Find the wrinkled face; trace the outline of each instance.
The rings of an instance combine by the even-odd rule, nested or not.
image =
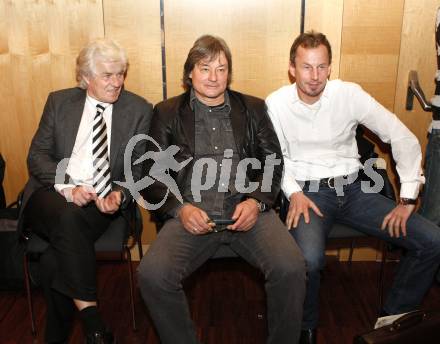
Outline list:
[[[295,64],[290,64],[289,69],[290,73],[296,80],[298,95],[301,100],[308,104],[312,104],[319,100],[325,87],[326,83],[331,71],[331,67],[329,63],[329,58],[327,49],[324,45],[320,45],[315,48],[304,48],[300,46],[297,50],[295,60]]]
[[[196,97],[203,103],[210,106],[221,105],[224,101],[224,93],[227,87],[228,77],[229,72],[227,59],[222,51],[220,54],[210,61],[210,58],[206,58],[198,62],[194,67],[189,76],[192,80],[192,86],[195,92]]]
[[[118,98],[122,89],[125,77],[125,65],[120,62],[104,62],[98,60],[95,65],[96,70],[96,74],[89,76],[82,76],[88,85],[87,90],[88,95],[101,102],[110,103],[114,103]]]

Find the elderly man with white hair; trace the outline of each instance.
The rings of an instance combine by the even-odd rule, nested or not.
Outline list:
[[[143,98],[123,89],[128,63],[126,52],[113,40],[97,39],[82,49],[77,58],[77,75],[78,87],[53,92],[48,97],[38,129],[32,141],[28,157],[29,181],[25,188],[23,213],[21,221],[23,225],[49,241],[50,246],[41,258],[43,288],[47,305],[45,341],[49,343],[67,343],[75,309],[79,309],[87,343],[112,343],[114,339],[112,333],[104,324],[97,310],[96,281],[94,242],[106,231],[111,221],[122,214],[131,197],[128,191],[114,182],[124,180],[124,151],[128,141],[135,135],[148,132],[153,107]],[[132,155],[135,159],[143,154],[145,147],[137,144]],[[66,173],[60,179],[58,166],[68,158]],[[133,167],[133,175],[135,179],[140,177],[140,170]]]

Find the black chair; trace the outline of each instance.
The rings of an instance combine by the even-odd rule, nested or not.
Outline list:
[[[140,258],[143,254],[141,241],[142,227],[142,219],[140,211],[135,202],[129,205],[126,218],[120,216],[112,222],[104,233],[95,243],[95,249],[98,259],[115,259],[116,256],[120,261],[125,260],[127,264],[128,272],[131,312],[132,314],[132,324],[133,330],[137,329],[136,324],[134,294],[134,282],[132,262],[130,248],[137,244]],[[36,334],[36,327],[33,309],[31,286],[30,261],[37,259],[49,246],[48,242],[36,234],[30,231],[25,229],[21,235],[21,239],[25,244],[25,250],[23,258],[25,287],[32,332],[35,337]]]

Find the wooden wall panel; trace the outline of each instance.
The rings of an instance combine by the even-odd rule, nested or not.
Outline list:
[[[404,0],[383,1],[379,0],[344,0],[344,7],[341,52],[340,77],[347,81],[353,81],[360,84],[364,89],[390,110],[393,111],[400,45],[400,37],[402,22]]]
[[[27,179],[26,158],[30,141],[36,129],[48,93],[52,90],[75,85],[74,70],[74,59],[79,50],[89,39],[103,35],[102,12],[101,1],[79,0],[74,2],[67,0],[45,1],[9,1],[3,0],[0,4],[0,22],[2,26],[0,42],[0,72],[2,76],[0,106],[1,125],[0,130],[0,149],[7,163],[5,182],[6,195],[9,202],[13,200]]]
[[[116,40],[126,49],[128,54],[130,65],[127,78],[125,84],[128,90],[132,91],[144,97],[154,104],[162,100],[162,79],[161,40],[160,17],[160,1],[129,0],[125,1],[109,0],[104,0],[104,16],[105,36]],[[147,243],[151,243],[156,236],[156,227],[150,220],[150,216],[147,210],[142,210],[144,228],[142,242]]]
[[[344,4],[344,0],[306,0],[305,17],[305,23],[304,27],[305,31],[313,30],[321,32],[327,36],[332,48],[332,68],[331,79],[335,79],[339,78],[340,51],[341,49],[342,21]]]
[[[105,35],[116,39],[128,50],[131,66],[126,84],[128,88],[155,103],[162,99],[161,77],[159,0],[128,0],[123,2],[115,0],[0,0],[0,74],[2,78],[0,85],[0,151],[8,161],[5,184],[8,201],[12,201],[27,179],[25,161],[29,144],[38,123],[47,95],[50,91],[75,85],[74,67],[76,54],[88,40]],[[416,68],[419,72],[420,81],[429,97],[433,92],[433,78],[435,70],[434,31],[435,10],[440,4],[440,0],[307,0],[306,5],[305,30],[315,29],[326,33],[332,44],[334,57],[332,78],[339,77],[359,83],[378,100],[393,111],[417,134],[424,148],[426,131],[430,118],[429,114],[423,113],[417,105],[413,112],[405,112],[404,103],[408,71]],[[232,50],[234,66],[233,88],[262,98],[272,91],[289,82],[287,69],[289,50],[293,40],[299,32],[301,0],[257,0],[225,1],[165,0],[165,31],[168,85],[168,97],[182,93],[181,78],[183,63],[194,40],[202,34],[209,33],[224,37]],[[146,224],[145,244],[154,240],[154,228],[150,226],[148,213],[143,213]]]
[[[400,46],[400,38],[402,26],[404,0],[383,1],[379,0],[344,0],[344,9],[341,49],[340,78],[344,80],[358,83],[378,101],[391,111],[394,111],[394,105]],[[386,161],[391,179],[395,182],[396,178],[390,166],[390,157],[385,146],[379,146],[386,149],[378,152]]]
[[[114,0],[104,0],[104,17],[105,35],[119,42],[127,51],[129,57],[130,65],[127,79],[125,84],[128,89],[144,97],[154,104],[162,100],[162,75],[160,13],[160,4],[159,0],[155,1],[133,0],[122,1]]]
[[[203,34],[213,34],[224,38],[232,51],[233,63],[233,79],[232,88],[247,93],[264,98],[272,91],[289,82],[288,73],[289,49],[300,28],[300,0],[262,0],[258,1],[248,0],[199,1],[195,0],[166,0],[165,5],[165,29],[168,93],[168,97],[182,93],[181,84],[183,65],[189,50],[196,39]]]
[[[394,103],[400,46],[400,37],[402,24],[404,0],[393,0],[389,1],[375,0],[344,0],[341,49],[340,66],[339,75],[341,79],[358,83],[377,100],[391,111],[394,111]],[[365,248],[355,260],[375,260],[379,252],[373,249]],[[390,165],[390,156],[384,152],[378,152],[386,161],[389,168]],[[396,178],[391,174],[392,181]],[[388,168],[389,173],[393,171]]]
[[[420,141],[424,152],[427,142],[427,129],[431,120],[431,113],[424,112],[419,105],[416,99],[414,101],[414,111],[406,111],[405,107],[406,99],[406,93],[408,81],[408,74],[410,70],[418,70],[419,81],[428,100],[433,96],[435,87],[434,79],[437,68],[435,45],[435,28],[436,12],[440,4],[440,0],[406,0],[403,21],[400,51],[400,56],[397,83],[395,102],[394,107],[396,112],[402,120],[416,135]]]

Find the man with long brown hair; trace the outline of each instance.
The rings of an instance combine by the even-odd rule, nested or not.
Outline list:
[[[140,289],[163,344],[194,344],[199,342],[189,312],[188,306],[182,286],[182,280],[195,270],[214,254],[222,244],[228,245],[233,251],[263,272],[266,279],[269,344],[296,343],[299,337],[305,282],[305,265],[298,248],[272,208],[279,192],[282,169],[279,143],[265,109],[264,101],[229,89],[232,75],[232,62],[230,50],[222,39],[207,35],[199,38],[189,52],[184,68],[183,80],[186,92],[156,105],[150,131],[150,135],[164,151],[173,146],[178,148],[174,158],[180,162],[187,162],[181,170],[171,173],[181,192],[177,195],[170,192],[170,188],[158,179],[142,193],[149,203],[164,204],[154,213],[165,223],[138,268]],[[159,162],[148,161],[145,172],[153,176],[160,168],[155,169]],[[148,150],[158,150],[151,144]]]

